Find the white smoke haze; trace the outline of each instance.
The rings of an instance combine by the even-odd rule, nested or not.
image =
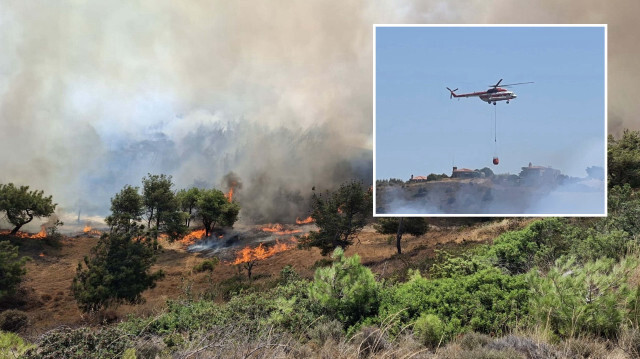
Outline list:
[[[110,198],[126,184],[139,185],[147,172],[172,174],[177,189],[193,185],[219,186],[223,177],[233,170],[244,183],[237,196],[243,208],[242,219],[253,220],[290,219],[302,213],[313,186],[322,191],[353,177],[371,183],[372,109],[372,24],[379,23],[591,22],[609,24],[609,84],[615,84],[615,96],[610,96],[610,130],[617,133],[624,127],[637,128],[638,107],[631,98],[640,74],[635,62],[639,44],[632,38],[637,29],[635,16],[640,8],[636,1],[626,0],[613,3],[593,1],[535,1],[524,3],[473,1],[382,2],[352,1],[257,2],[253,1],[138,1],[89,2],[80,0],[27,2],[6,0],[0,7],[0,182],[24,183],[53,195],[63,218],[73,218],[80,209],[82,216],[106,216]]]
[[[384,186],[378,188],[377,214],[408,215],[432,214],[441,215],[505,215],[603,215],[606,211],[604,200],[605,196],[605,185],[604,180],[585,177],[575,178],[561,182],[544,182],[537,184],[505,184],[497,180],[484,179],[431,182],[406,186]]]

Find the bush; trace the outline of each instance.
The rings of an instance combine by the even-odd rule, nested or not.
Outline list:
[[[325,314],[342,322],[348,327],[353,325],[362,319],[377,312],[378,304],[378,290],[379,286],[371,270],[360,263],[360,256],[345,257],[342,248],[336,248],[333,255],[335,261],[331,267],[317,269],[309,290],[309,296],[318,314]]]
[[[541,359],[554,358],[558,356],[554,349],[546,344],[537,342],[529,338],[513,335],[508,335],[504,337],[496,339],[485,347],[491,349],[501,351],[513,350],[524,355],[525,358],[532,359]]]
[[[512,274],[520,274],[525,273],[536,265],[545,267],[552,265],[556,258],[569,252],[572,242],[563,236],[567,229],[566,220],[558,218],[549,218],[537,221],[522,230],[506,232],[497,238],[487,252],[487,256],[493,260],[496,266],[504,269]]]
[[[21,337],[14,333],[7,333],[0,331],[0,358],[17,358],[22,357],[27,350],[33,347],[33,345],[26,343]]]
[[[313,327],[308,330],[308,335],[310,339],[315,342],[320,346],[323,346],[328,340],[332,340],[337,343],[341,339],[343,332],[342,324],[338,321],[334,319],[329,321],[321,321]]]
[[[629,317],[629,309],[626,304],[632,301],[634,293],[629,290],[626,282],[630,271],[637,266],[636,261],[626,258],[617,264],[613,259],[605,258],[582,265],[577,264],[574,258],[559,259],[556,264],[544,277],[536,272],[530,273],[527,277],[532,289],[530,309],[532,317],[539,325],[563,337],[574,337],[585,334],[590,335],[596,335],[612,338],[616,336],[622,322]]]
[[[384,332],[377,327],[365,326],[360,331],[356,336],[360,341],[358,353],[364,357],[368,357],[383,350],[388,348],[389,344],[386,337]]]
[[[81,359],[88,358],[121,358],[127,348],[131,347],[131,343],[128,336],[120,330],[112,328],[101,329],[96,331],[83,327],[76,329],[71,329],[67,327],[55,329],[44,334],[41,338],[36,347],[27,351],[24,357],[32,359],[57,358]]]
[[[436,250],[436,257],[434,263],[429,269],[429,273],[432,278],[444,278],[471,275],[481,270],[491,268],[491,264],[487,258],[482,253],[484,249],[485,253],[487,247],[483,247],[478,251],[472,251],[464,253],[459,256],[455,256],[447,252],[439,250]]]
[[[91,251],[91,257],[84,257],[84,265],[79,263],[72,284],[72,291],[80,309],[86,312],[101,310],[113,304],[119,304],[123,303],[136,304],[143,301],[142,292],[147,289],[155,287],[157,281],[165,275],[162,271],[151,272],[151,267],[156,261],[156,250],[154,242],[149,239],[139,238],[128,232],[124,233],[112,232],[102,236],[95,247]]]
[[[28,259],[27,257],[19,257],[18,251],[18,247],[11,245],[9,241],[0,241],[0,300],[14,294],[23,277],[26,273],[25,264]]]
[[[218,264],[219,263],[219,259],[215,257],[213,259],[205,260],[204,261],[199,263],[194,266],[193,271],[196,273],[200,273],[206,271],[213,272],[213,271]]]
[[[283,285],[285,285],[301,280],[300,276],[291,265],[285,265],[280,272],[279,278],[278,280],[278,284]]]
[[[458,341],[459,345],[466,350],[472,350],[486,345],[492,340],[489,336],[485,334],[473,332],[470,332],[463,335]]]
[[[0,313],[0,330],[4,331],[13,332],[19,332],[25,328],[29,325],[29,320],[27,315],[24,311],[10,309],[4,311]]]
[[[422,344],[429,347],[434,347],[439,346],[444,336],[444,326],[441,320],[436,316],[432,314],[422,314],[416,321],[414,324],[414,332]]]
[[[517,320],[528,313],[529,287],[524,277],[520,275],[516,276],[505,275],[495,268],[488,268],[471,275],[429,280],[422,277],[419,272],[414,272],[409,281],[396,285],[383,292],[378,320],[382,321],[386,318],[397,317],[397,322],[390,330],[396,335],[403,326],[414,321],[422,314],[434,314],[444,322],[445,340],[451,339],[459,333],[470,331],[499,334],[514,326]]]

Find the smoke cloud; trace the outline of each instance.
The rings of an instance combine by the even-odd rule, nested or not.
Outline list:
[[[640,7],[635,0],[625,0],[610,4],[600,1],[533,1],[526,4],[500,2],[498,7],[484,1],[454,2],[443,1],[378,3],[361,0],[288,2],[280,4],[245,1],[140,1],[90,2],[81,0],[24,2],[8,0],[1,4],[0,18],[0,142],[0,182],[27,184],[53,195],[61,212],[100,216],[108,213],[109,199],[126,184],[138,185],[146,173],[172,174],[177,189],[195,185],[220,186],[225,175],[233,171],[244,185],[236,194],[243,208],[242,218],[253,221],[292,219],[303,214],[312,187],[327,189],[354,177],[371,183],[372,115],[372,23],[471,22],[508,22],[609,23],[609,56],[610,110],[610,130],[617,133],[623,128],[639,128],[634,121],[639,111],[631,97],[640,74],[635,62],[639,44],[632,38],[637,29],[635,17]]]

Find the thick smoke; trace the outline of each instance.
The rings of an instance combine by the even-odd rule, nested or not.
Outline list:
[[[0,13],[0,152],[0,182],[27,184],[53,195],[63,213],[105,216],[110,198],[126,184],[138,185],[146,173],[165,173],[173,176],[177,189],[193,185],[219,186],[225,175],[233,170],[244,184],[236,195],[244,208],[242,218],[252,220],[289,219],[302,214],[312,187],[329,188],[353,176],[371,182],[372,114],[372,23],[469,22],[509,22],[609,23],[609,68],[611,129],[636,128],[637,107],[632,99],[640,71],[634,64],[639,45],[632,36],[637,32],[636,18],[640,5],[633,0],[610,3],[599,1],[534,1],[526,3],[506,3],[430,1],[424,2],[308,1],[279,4],[250,1],[194,1],[88,2],[72,0],[51,2],[3,1]]]

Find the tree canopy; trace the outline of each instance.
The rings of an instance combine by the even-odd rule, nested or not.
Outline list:
[[[43,190],[29,190],[29,186],[23,186],[17,187],[12,183],[7,184],[0,184],[0,212],[4,211],[9,222],[15,226],[12,230],[10,234],[16,234],[22,226],[30,222],[35,218],[47,217],[54,213],[57,204],[52,202],[52,196],[44,196]]]
[[[222,191],[215,189],[207,189],[203,190],[200,190],[200,194],[196,204],[197,216],[202,222],[205,228],[205,233],[208,237],[216,225],[227,226],[232,226],[237,220],[240,209],[239,205],[234,202],[229,202]]]
[[[303,246],[319,247],[323,255],[327,255],[338,247],[345,248],[352,244],[354,237],[372,216],[372,194],[370,190],[364,187],[361,182],[353,181],[341,185],[339,189],[333,192],[328,191],[324,194],[313,194],[311,203],[312,211],[311,215],[320,231],[310,233],[309,237],[303,242]]]
[[[134,237],[133,233],[112,232],[107,234],[103,234],[98,243],[91,251],[91,255],[84,258],[84,263],[79,263],[72,285],[72,292],[81,310],[88,312],[100,310],[114,304],[130,303],[135,304],[143,301],[141,294],[147,289],[155,287],[157,280],[161,279],[164,275],[162,271],[151,272],[150,268],[156,262],[156,252],[155,245],[152,241],[138,237]]]
[[[621,186],[627,183],[633,188],[640,188],[640,132],[636,131],[624,130],[622,137],[616,140],[611,134],[608,139],[608,174],[609,178],[608,183],[610,188],[619,185]]]
[[[185,223],[188,228],[191,221],[194,217],[197,204],[199,198],[201,194],[201,190],[197,187],[193,187],[189,189],[183,189],[179,190],[176,194],[176,198],[178,202],[179,208],[181,211],[187,213],[188,215],[185,219]]]
[[[172,176],[168,176],[164,174],[156,175],[149,174],[142,179],[143,185],[143,202],[145,207],[147,218],[147,227],[151,230],[151,222],[155,220],[155,227],[156,233],[161,230],[161,226],[168,217],[167,214],[178,210],[178,203],[172,190],[173,185],[172,180]]]
[[[117,230],[123,230],[126,232],[130,231],[133,227],[137,226],[137,222],[141,221],[144,211],[143,198],[139,193],[139,188],[126,185],[122,190],[111,199],[111,208],[112,214],[105,219],[106,223],[111,227],[112,231]]]

